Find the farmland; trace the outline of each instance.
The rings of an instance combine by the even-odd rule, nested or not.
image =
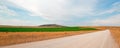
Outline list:
[[[55,28],[29,28],[17,27],[0,27],[0,32],[50,32],[63,31],[74,31],[87,30],[97,30],[94,28],[89,28],[77,27],[67,27]]]
[[[97,31],[109,29],[116,41],[120,46],[120,27],[110,26],[85,26],[87,27],[84,26],[79,28],[95,28],[98,30],[85,30],[71,31],[64,31],[66,30],[62,31],[55,31],[51,32],[53,31],[49,32],[45,31],[41,31],[35,32],[37,31],[27,32],[19,32],[21,31],[15,32],[6,32],[8,31],[4,32],[6,31],[1,31],[0,34],[0,46],[11,45],[16,44],[29,42],[38,41],[45,40],[49,39],[62,37],[76,35],[90,33]],[[35,28],[40,28],[38,27],[32,27]],[[5,27],[7,29],[10,27]],[[18,27],[16,28],[20,28],[22,27]],[[1,28],[3,28],[2,26]],[[15,28],[14,26],[13,28]]]
[[[28,42],[39,41],[48,39],[61,37],[75,35],[81,34],[88,33],[95,31],[97,30],[94,28],[88,28],[84,27],[86,28],[82,27],[69,27],[55,28],[43,28],[39,27],[41,28],[37,27],[0,27],[0,46],[9,45],[23,43]]]
[[[76,35],[83,34],[97,31],[99,30],[91,30],[89,31],[71,31],[57,32],[7,32],[9,33],[4,32],[0,32],[0,46],[9,45],[16,44],[29,42],[38,41],[45,40],[49,39],[62,37]]]

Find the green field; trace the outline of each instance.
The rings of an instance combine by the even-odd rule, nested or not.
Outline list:
[[[0,27],[0,32],[50,32],[63,31],[74,31],[87,30],[97,30],[94,28],[88,28],[76,27],[67,27],[55,28],[28,28],[16,27]]]

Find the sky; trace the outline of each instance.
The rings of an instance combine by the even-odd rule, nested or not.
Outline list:
[[[33,26],[45,24],[57,24],[71,26],[120,26],[120,0],[0,0],[0,25],[7,25],[24,26]]]

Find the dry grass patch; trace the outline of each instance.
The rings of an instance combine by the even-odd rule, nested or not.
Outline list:
[[[15,44],[23,43],[28,42],[39,41],[49,39],[61,37],[68,36],[81,34],[93,32],[97,31],[98,30],[91,31],[93,30],[89,31],[72,31],[58,32],[10,32],[6,33],[4,32],[0,32],[0,46],[10,45]]]
[[[111,28],[110,29],[110,30],[113,36],[119,45],[120,47],[120,27],[113,27]]]

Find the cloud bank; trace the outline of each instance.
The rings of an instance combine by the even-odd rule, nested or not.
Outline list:
[[[51,23],[66,25],[88,25],[86,26],[93,25],[107,25],[105,26],[109,25],[118,26],[120,25],[120,22],[118,21],[120,14],[119,16],[120,12],[120,1],[118,0],[113,0],[115,1],[111,0],[110,1],[108,0],[107,2],[103,0],[18,0],[20,1],[16,0],[0,0],[0,14],[1,20],[0,24],[11,24],[6,22],[12,22],[13,26],[14,25],[19,25],[17,24],[16,23],[16,21],[14,21],[12,20],[17,20],[17,21],[18,22],[22,22],[19,24],[23,25],[30,25],[45,24]],[[15,17],[10,17],[13,16]],[[111,19],[114,18],[116,19]],[[31,23],[33,22],[34,24]],[[28,23],[29,20],[29,24]],[[8,19],[5,19],[6,18]],[[104,24],[101,24],[102,23]]]

